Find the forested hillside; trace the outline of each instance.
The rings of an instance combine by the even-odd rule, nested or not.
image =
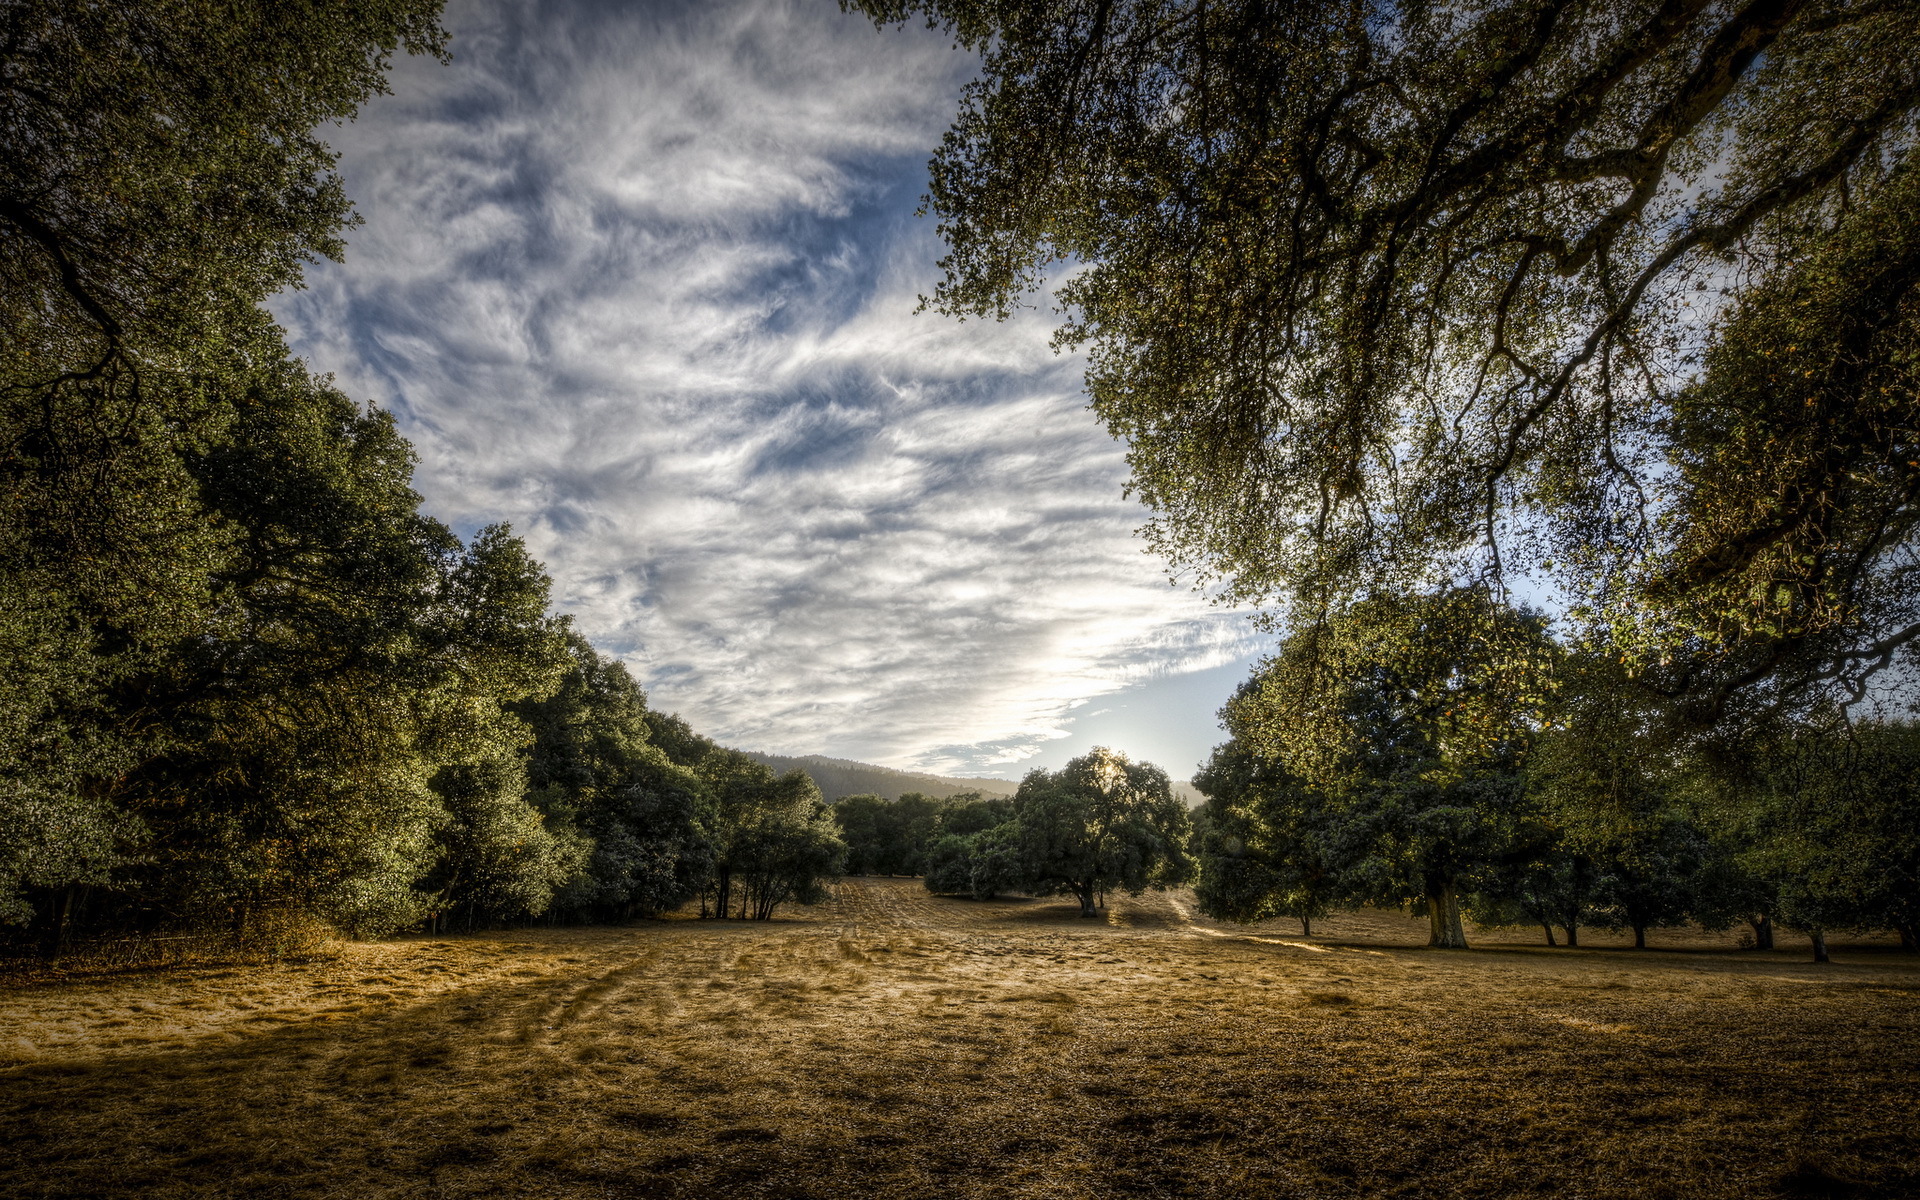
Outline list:
[[[792,757],[749,751],[746,756],[778,772],[803,771],[811,777],[829,800],[857,794],[870,794],[895,799],[910,791],[943,800],[962,793],[976,793],[992,796],[1010,796],[1016,785],[999,779],[952,778],[897,770],[869,764],[817,755]]]

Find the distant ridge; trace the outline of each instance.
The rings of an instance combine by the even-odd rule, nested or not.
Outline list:
[[[896,800],[904,792],[918,792],[941,800],[962,792],[978,792],[986,796],[1011,797],[1017,789],[1017,783],[999,779],[948,777],[896,770],[875,765],[817,755],[793,757],[744,750],[746,756],[780,773],[799,768],[811,777],[829,802],[848,795],[873,794]],[[1173,794],[1191,809],[1206,801],[1206,797],[1188,781],[1172,781]]]
[[[781,773],[795,769],[803,771],[812,778],[828,802],[848,795],[875,794],[894,800],[907,791],[943,799],[962,792],[979,792],[983,795],[1009,797],[1017,790],[1017,783],[997,779],[944,777],[928,774],[902,771],[869,764],[817,755],[790,757],[744,750],[747,757]]]

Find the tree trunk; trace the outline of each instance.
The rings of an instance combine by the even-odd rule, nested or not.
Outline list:
[[[1552,924],[1543,920],[1542,924],[1546,939],[1546,943],[1549,947],[1553,947],[1557,945],[1554,934]]]
[[[1826,963],[1830,961],[1829,953],[1824,933],[1820,928],[1810,931],[1815,963]]]
[[[1303,937],[1312,937],[1311,915],[1303,914],[1300,919],[1302,924]]]
[[[1468,948],[1462,922],[1456,886],[1452,880],[1436,886],[1430,886],[1426,899],[1430,924],[1430,947],[1445,948]]]
[[[51,916],[41,948],[42,957],[49,962],[56,961],[65,954],[67,946],[75,888],[69,884],[62,892]]]
[[[1563,925],[1565,936],[1565,944],[1571,948],[1578,948],[1578,926],[1576,922]]]
[[[1774,949],[1774,933],[1769,916],[1763,914],[1748,919],[1754,933],[1755,949],[1769,951]]]
[[[1915,927],[1909,924],[1903,924],[1898,927],[1898,931],[1901,941],[1901,948],[1908,953],[1920,953],[1920,936],[1916,935]]]
[[[1089,918],[1098,916],[1095,905],[1094,890],[1090,884],[1077,889],[1081,907],[1081,916]]]
[[[1636,924],[1632,926],[1634,933],[1634,947],[1637,949],[1646,949],[1646,932],[1647,926],[1643,924]]]

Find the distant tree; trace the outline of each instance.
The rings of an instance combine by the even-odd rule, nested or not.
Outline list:
[[[1745,859],[1748,869],[1774,887],[1774,908],[1783,924],[1809,934],[1816,961],[1827,961],[1827,934],[1842,930],[1895,929],[1909,949],[1920,944],[1920,800],[1920,726],[1911,723],[1865,722],[1851,725],[1834,716],[1825,725],[1796,727],[1762,748],[1754,771],[1733,784],[1752,813],[1753,839]]]
[[[1594,924],[1594,907],[1598,902],[1599,870],[1590,858],[1564,841],[1559,829],[1523,820],[1520,831],[1507,850],[1479,872],[1476,889],[1467,906],[1467,915],[1480,925],[1537,924],[1543,928],[1548,945],[1556,945],[1553,930],[1556,925],[1562,929],[1567,947],[1578,947],[1580,928]]]
[[[927,891],[939,894],[967,894],[983,900],[1016,888],[1017,876],[1009,843],[1014,807],[1011,799],[971,792],[951,796],[937,818],[935,831],[928,845],[924,880]]]
[[[969,836],[998,826],[1013,818],[1014,807],[1011,799],[1004,797],[987,797],[977,792],[958,793],[950,798],[935,823],[939,836]]]
[[[884,797],[872,794],[859,794],[840,798],[833,803],[832,810],[842,838],[848,848],[845,869],[850,875],[865,875],[877,873],[884,858],[889,801]]]
[[[916,792],[906,792],[894,801],[871,793],[844,797],[834,803],[833,814],[848,847],[847,872],[854,874],[920,875],[925,872],[928,852],[939,830],[939,820],[948,803]]]
[[[1684,762],[1655,735],[1662,714],[1653,696],[1634,686],[1613,658],[1574,656],[1566,664],[1553,728],[1537,737],[1527,765],[1528,792],[1557,841],[1557,867],[1551,877],[1569,918],[1583,910],[1593,924],[1633,930],[1636,947],[1644,947],[1648,928],[1683,922],[1695,915],[1698,879],[1713,851],[1697,815],[1684,803]]]
[[[883,868],[887,874],[919,875],[925,872],[928,851],[939,830],[941,817],[950,802],[915,792],[905,792],[894,802],[891,812],[891,835],[888,855],[883,861]]]
[[[965,834],[949,834],[939,837],[930,848],[924,882],[927,890],[935,894],[970,895],[977,899],[993,899],[1002,893],[1022,890],[1024,878],[1020,857],[1020,845],[1017,827],[1009,821]]]
[[[1152,764],[1136,763],[1106,748],[1097,748],[1053,773],[1040,768],[1028,774],[1014,797],[1011,823],[976,836],[976,857],[1008,861],[1013,884],[1032,895],[1069,894],[1079,899],[1083,916],[1096,916],[1096,896],[1115,888],[1137,894],[1148,887],[1162,888],[1185,882],[1193,873],[1186,843],[1191,826],[1186,807],[1173,797],[1166,773]]]
[[[762,920],[770,919],[779,905],[789,901],[811,905],[827,898],[826,883],[840,872],[845,849],[825,808],[817,805],[809,812],[768,813],[743,829],[729,847],[728,862],[741,893],[741,916]]]
[[[776,777],[770,769],[739,752],[716,748],[702,760],[698,771],[712,798],[711,833],[714,859],[703,893],[703,915],[710,904],[714,916],[729,917],[738,903],[739,917],[767,919],[781,902],[815,903],[824,896],[824,882],[841,871],[845,852],[830,813],[811,779],[798,770]]]

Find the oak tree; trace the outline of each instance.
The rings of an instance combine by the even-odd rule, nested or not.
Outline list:
[[[1004,316],[1034,290],[1057,282],[1061,343],[1088,347],[1091,406],[1129,446],[1134,491],[1155,510],[1147,535],[1175,564],[1241,600],[1277,603],[1291,629],[1365,596],[1544,575],[1568,600],[1580,636],[1622,657],[1694,726],[1853,692],[1920,642],[1920,354],[1920,10],[1909,0],[1496,0],[1470,6],[1379,0],[846,0],[881,23],[923,16],[984,58],[934,159],[927,202],[950,249],[931,303],[952,314]]]

